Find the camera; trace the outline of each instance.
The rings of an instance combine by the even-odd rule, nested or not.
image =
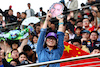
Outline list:
[[[30,63],[26,60],[23,60],[21,63],[21,65],[25,65]]]

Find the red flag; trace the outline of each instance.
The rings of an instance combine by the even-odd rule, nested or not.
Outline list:
[[[89,55],[89,53],[88,53],[73,45],[66,42],[64,42],[64,50],[63,54],[61,58],[62,59],[68,58],[81,56],[85,55]],[[100,60],[97,58],[90,58],[92,59],[87,59],[75,61],[68,62],[60,63],[60,65],[61,67],[65,66],[72,67],[83,67],[87,66],[96,65],[100,64]]]
[[[90,32],[94,31],[95,26],[93,26],[90,28],[89,29]]]

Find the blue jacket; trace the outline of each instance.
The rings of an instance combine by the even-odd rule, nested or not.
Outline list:
[[[58,38],[58,43],[57,47],[59,48],[55,49],[54,49],[50,51],[49,50],[46,46],[46,48],[43,47],[46,31],[48,29],[43,29],[42,27],[40,34],[37,45],[37,49],[36,52],[38,56],[38,61],[41,62],[51,61],[55,60],[59,60],[61,57],[63,53],[64,47],[63,41],[64,39],[64,33],[62,32],[57,32]],[[60,64],[58,63],[54,64],[50,64],[49,67],[60,67]],[[42,66],[40,67],[44,67],[46,66]]]

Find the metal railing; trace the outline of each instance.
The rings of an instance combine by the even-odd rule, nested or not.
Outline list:
[[[39,66],[52,64],[65,62],[73,61],[85,59],[91,58],[100,57],[100,53],[92,55],[87,55],[76,57],[63,59],[51,61],[40,63],[28,64],[29,65],[16,66],[17,67],[38,67]],[[100,63],[100,62],[99,60],[97,63],[96,61],[97,64],[99,62]],[[96,63],[94,62],[92,62],[94,63]]]

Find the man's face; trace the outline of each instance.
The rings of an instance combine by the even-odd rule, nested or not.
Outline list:
[[[67,33],[65,33],[64,40],[66,43],[69,39],[69,34]]]
[[[28,51],[25,51],[25,54],[26,52],[28,56],[31,56],[32,55],[31,51],[32,53],[32,50]]]
[[[51,24],[51,29],[54,30],[55,30],[55,24]]]
[[[90,39],[93,40],[97,40],[98,39],[98,35],[96,33],[92,32],[90,36]]]
[[[82,38],[89,38],[90,34],[86,33],[82,33]]]
[[[75,42],[72,44],[79,48],[83,47],[82,46],[80,43],[76,42]]]
[[[80,35],[81,30],[80,29],[76,29],[75,32],[75,34]]]
[[[18,12],[17,15],[17,17],[20,17],[21,16]]]
[[[30,8],[30,6],[32,5],[28,4],[28,8]]]
[[[52,17],[56,17],[56,16],[61,14],[63,12],[62,7],[63,9],[62,5],[58,4],[55,4],[51,10]]]
[[[13,11],[11,10],[9,10],[8,13],[10,16],[13,15]]]
[[[25,60],[27,60],[27,57],[23,54],[21,55],[20,55],[19,59],[20,63]]]
[[[22,19],[26,18],[26,15],[23,13],[22,12],[21,17]]]
[[[83,27],[83,23],[82,22],[78,22],[77,25],[77,27],[80,27],[78,26]]]
[[[95,49],[90,53],[92,54],[96,54],[100,53],[100,50],[99,49]]]
[[[85,27],[89,26],[89,20],[87,19],[83,19],[83,26]]]
[[[19,56],[19,52],[16,50],[14,50],[11,55],[11,56],[13,59],[17,59]]]

